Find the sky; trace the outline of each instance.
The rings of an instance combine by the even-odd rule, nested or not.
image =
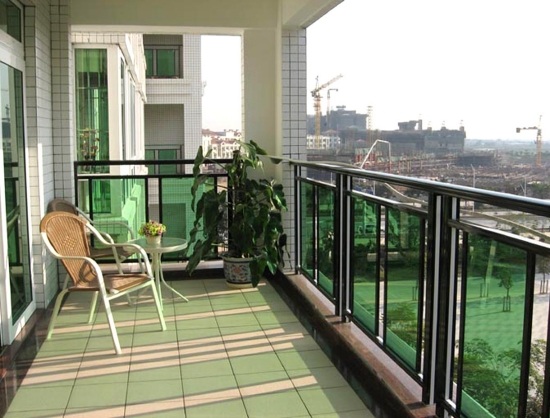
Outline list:
[[[463,123],[468,139],[521,139],[534,141],[536,133],[533,129],[516,133],[516,127],[538,126],[540,117],[543,140],[545,136],[545,125],[550,126],[550,57],[548,21],[550,14],[550,2],[546,0],[463,0],[454,2],[438,0],[346,0],[307,29],[307,48],[308,114],[313,114],[313,102],[309,93],[319,81],[321,85],[339,74],[344,76],[329,87],[339,91],[331,91],[330,107],[341,106],[365,114],[369,105],[373,108],[372,126],[376,129],[397,129],[397,122],[422,119],[425,127],[457,129]],[[230,75],[226,74],[218,86],[215,75],[206,76],[203,60],[203,80],[208,81],[203,100],[208,101],[210,90],[233,87],[219,106],[212,123],[227,123],[227,129],[240,122],[240,53],[233,53],[231,49],[240,45],[238,38],[232,38],[233,44],[214,49],[224,70],[235,69],[238,78],[234,86],[229,86]],[[327,105],[325,88],[321,106],[324,114]],[[233,111],[225,107],[233,100],[239,101]],[[208,127],[208,118],[205,110],[203,126]],[[207,47],[203,37],[203,51]]]
[[[241,130],[241,114],[242,110],[241,103],[241,38],[237,36],[206,35],[201,37],[201,63],[202,79],[205,84],[203,96],[203,128],[214,130]]]

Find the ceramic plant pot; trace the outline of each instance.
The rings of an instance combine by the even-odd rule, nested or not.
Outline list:
[[[159,245],[161,241],[162,235],[159,235],[155,236],[146,236],[146,240],[147,244],[152,245]]]

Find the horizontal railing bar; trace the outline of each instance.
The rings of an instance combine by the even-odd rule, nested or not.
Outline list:
[[[451,227],[471,233],[479,234],[515,247],[544,256],[550,256],[550,244],[546,243],[542,241],[538,241],[509,232],[502,230],[486,227],[464,220],[452,220],[448,222]]]
[[[334,163],[328,163],[312,162],[293,160],[284,160],[292,165],[297,165],[308,168],[314,168],[318,170],[324,169],[331,172],[366,179],[392,183],[417,189],[425,190],[431,193],[435,193],[454,196],[461,199],[474,200],[479,202],[510,209],[522,211],[547,217],[550,212],[550,201],[522,196],[509,194],[466,186],[457,185],[387,173],[364,170]]]

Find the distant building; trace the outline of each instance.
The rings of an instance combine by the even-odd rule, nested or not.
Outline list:
[[[204,151],[212,149],[212,158],[219,159],[227,159],[232,158],[233,151],[239,148],[239,144],[237,141],[242,140],[242,134],[240,131],[228,130],[221,132],[216,132],[208,130],[203,130],[202,137],[202,144]]]
[[[146,90],[147,100],[144,110],[145,141],[146,157],[152,159],[177,159],[194,158],[197,150],[201,143],[202,117],[201,41],[201,35],[192,34],[178,35],[151,35],[147,34],[143,36],[144,51],[147,63],[146,78]]]
[[[367,114],[362,114],[358,113],[354,110],[347,110],[345,106],[338,106],[335,110],[331,110],[328,115],[321,115],[321,133],[325,133],[327,131],[339,131],[354,127],[361,130],[366,129]],[[308,115],[307,120],[307,130],[308,134],[313,135],[315,134],[315,115]]]
[[[442,155],[463,152],[466,135],[463,125],[457,130],[444,128],[443,126],[440,130],[434,130],[430,127],[423,129],[423,120],[412,120],[398,123],[399,130],[387,131],[376,131],[373,137],[375,139],[380,139],[391,143],[392,151],[392,156],[405,155],[431,154]]]
[[[335,149],[340,147],[341,141],[339,137],[336,132],[333,132],[329,135],[320,135],[317,141],[316,135],[307,135],[307,149]]]

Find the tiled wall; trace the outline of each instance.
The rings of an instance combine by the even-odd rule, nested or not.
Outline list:
[[[301,160],[307,159],[306,142],[307,86],[306,50],[306,29],[284,31],[282,37],[282,101],[283,145],[282,154],[285,158]],[[291,167],[285,166],[283,174],[283,181],[286,193],[287,202],[290,210],[285,217],[285,230],[287,231],[291,261],[284,268],[294,268],[294,244],[295,240],[294,215],[293,209],[295,205],[294,199],[293,174]]]
[[[42,254],[42,244],[39,232],[39,224],[49,197],[53,197],[54,179],[53,139],[52,132],[52,119],[53,105],[51,101],[52,93],[52,57],[50,47],[53,41],[50,28],[53,23],[50,19],[50,5],[48,1],[38,3],[36,7],[25,7],[25,36],[24,40],[26,69],[25,74],[26,94],[25,99],[27,152],[28,156],[29,200],[31,208],[33,267],[35,298],[38,307],[44,307],[54,295],[57,288],[57,280],[48,281],[46,277],[56,277],[55,263],[50,260],[45,264]]]
[[[202,142],[202,92],[201,59],[201,39],[200,35],[183,35],[183,57],[189,57],[189,59],[184,59],[183,65],[184,79],[186,83],[189,83],[190,95],[185,106],[185,137],[184,158],[194,158],[198,149]]]
[[[74,188],[72,178],[72,156],[74,155],[72,141],[73,98],[70,93],[73,77],[70,71],[71,51],[69,33],[69,0],[49,0],[36,2],[36,7],[25,7],[25,73],[26,93],[25,100],[27,147],[29,163],[28,168],[32,230],[33,273],[36,304],[38,308],[45,308],[55,296],[58,290],[57,262],[45,254],[39,232],[39,225],[49,201],[55,197],[62,197],[72,200],[74,196]]]

